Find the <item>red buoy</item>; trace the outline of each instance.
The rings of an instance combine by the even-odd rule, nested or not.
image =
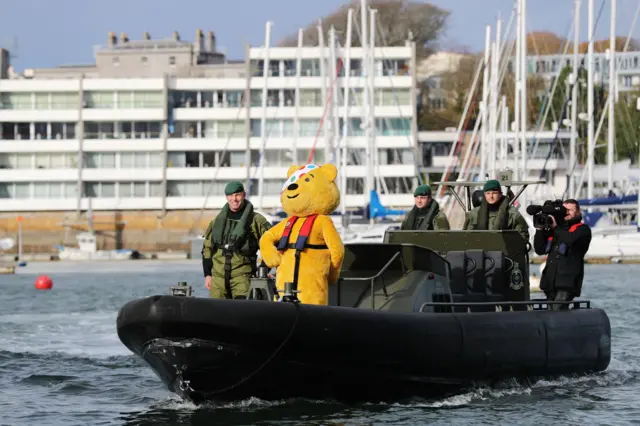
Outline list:
[[[50,290],[53,286],[53,282],[51,278],[49,276],[45,275],[40,275],[36,280],[34,284],[35,288],[38,290]]]

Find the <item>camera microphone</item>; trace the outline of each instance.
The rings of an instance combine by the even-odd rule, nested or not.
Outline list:
[[[529,205],[528,207],[527,205],[526,212],[530,215],[534,215],[541,211],[542,209],[542,207],[538,205]]]

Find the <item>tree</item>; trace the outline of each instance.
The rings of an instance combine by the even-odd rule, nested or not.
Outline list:
[[[401,46],[411,37],[416,43],[418,60],[425,58],[437,48],[437,42],[444,30],[446,22],[451,13],[428,3],[414,2],[406,0],[371,0],[369,3],[371,8],[377,10],[377,31],[384,39],[381,43],[387,46]],[[354,21],[352,31],[352,46],[361,46],[359,23],[359,1],[354,0],[349,4],[345,5],[321,20],[325,43],[328,38],[328,32],[332,25],[341,39],[341,44],[345,44],[348,8],[354,8]],[[318,40],[317,23],[312,23],[303,32],[303,46],[318,46]],[[280,42],[278,46],[297,46],[297,34],[286,37]],[[379,35],[376,44],[381,44]]]
[[[547,32],[532,32],[527,34],[527,51],[528,55],[551,55],[564,52],[564,50],[567,40],[560,37],[554,33],[546,31]]]
[[[570,81],[570,77],[573,72],[572,66],[565,66],[556,78],[558,82],[555,91],[551,100],[551,109],[549,112],[547,122],[554,121],[562,124],[562,119],[571,119],[571,104],[567,105],[564,117],[560,117],[567,101],[572,96],[572,86],[568,84]],[[587,94],[586,90],[587,72],[585,68],[579,68],[578,73],[578,101],[577,103],[578,113],[587,112]],[[550,83],[549,89],[553,88],[554,80],[553,78]]]
[[[640,96],[640,91],[636,91],[623,95],[622,93],[619,100],[615,105],[615,133],[616,157],[620,159],[630,159],[634,164],[638,164],[640,157],[640,112],[636,108],[636,101]]]
[[[602,53],[609,49],[609,39],[605,39],[601,40],[594,40],[594,53]],[[622,52],[626,43],[626,37],[617,36],[615,40],[616,52]],[[634,39],[630,39],[629,44],[626,51],[636,51],[640,50],[640,41]],[[588,41],[580,44],[579,47],[579,53],[587,53],[588,49]]]
[[[542,104],[547,86],[543,78],[536,75],[529,75],[527,79],[527,128],[534,128],[538,122],[538,118],[542,110]],[[503,78],[502,92],[506,97],[507,105],[509,109],[510,122],[514,121],[515,103],[515,75],[511,73],[507,73]]]
[[[567,54],[573,54],[573,40],[570,41],[552,32],[545,31],[543,32],[531,32],[527,34],[527,53],[530,55],[547,55],[562,54],[567,47]],[[594,53],[602,53],[609,49],[609,39],[594,40]],[[615,39],[616,52],[623,52],[627,40],[626,36],[617,36]],[[640,41],[636,39],[631,38],[626,51],[636,51],[640,50]],[[586,53],[588,49],[588,40],[579,44],[579,53]]]

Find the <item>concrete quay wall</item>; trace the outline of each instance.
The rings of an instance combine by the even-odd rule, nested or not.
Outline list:
[[[189,242],[185,239],[191,235],[202,235],[212,219],[219,211],[182,210],[163,213],[159,211],[134,211],[130,212],[114,211],[93,211],[93,226],[97,235],[98,249],[104,250],[126,248],[135,249],[141,252],[153,252],[189,250]],[[21,218],[23,253],[55,253],[54,245],[77,246],[76,235],[88,230],[89,219],[85,212],[79,216],[74,212],[14,212],[0,214],[0,238],[12,237],[17,242],[13,249],[4,253],[17,253],[18,231],[18,218]]]

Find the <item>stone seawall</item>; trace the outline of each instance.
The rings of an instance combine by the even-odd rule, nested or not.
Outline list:
[[[135,212],[103,211],[93,212],[93,220],[98,242],[98,249],[111,249],[126,248],[135,249],[141,252],[155,252],[171,250],[189,251],[189,242],[185,239],[190,235],[202,235],[208,224],[218,211],[184,210],[180,211],[169,211],[164,215],[159,211],[141,211]],[[15,239],[16,246],[6,253],[17,253],[18,229],[18,217],[22,217],[22,244],[24,253],[52,253],[56,251],[53,246],[58,244],[62,245],[77,246],[76,233],[88,231],[88,219],[86,212],[78,217],[74,212],[33,212],[23,213],[0,213],[0,238],[10,237]]]

